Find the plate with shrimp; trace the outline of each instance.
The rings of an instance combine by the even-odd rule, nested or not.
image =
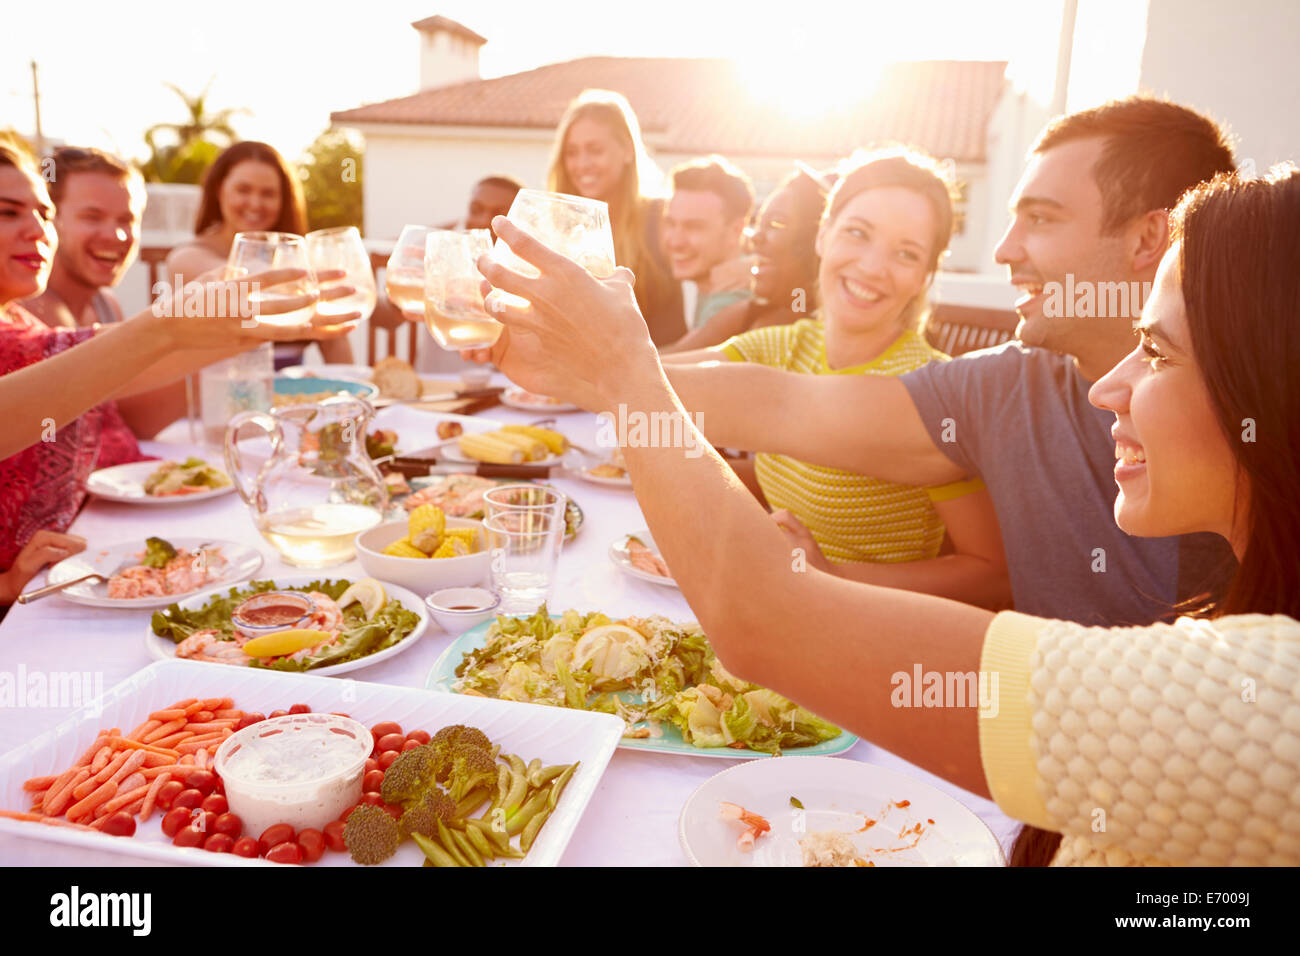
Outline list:
[[[300,575],[250,581],[242,585],[199,593],[153,613],[146,637],[148,653],[160,660],[184,659],[204,663],[293,672],[343,673],[381,662],[412,647],[427,628],[428,617],[422,600],[408,589],[369,578],[356,580]]]
[[[263,563],[262,555],[255,549],[236,542],[192,537],[176,537],[166,540],[159,538],[140,538],[103,548],[91,547],[52,566],[47,575],[47,584],[58,584],[94,574],[102,575],[105,580],[87,581],[69,586],[59,593],[65,600],[92,607],[135,609],[164,607],[180,599],[221,584],[241,581],[256,573]]]
[[[648,528],[621,536],[611,545],[609,555],[614,564],[626,574],[657,584],[672,587],[677,586],[667,565],[661,556]]]

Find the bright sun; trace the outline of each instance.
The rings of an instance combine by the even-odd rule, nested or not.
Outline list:
[[[766,109],[774,110],[791,119],[814,120],[832,114],[871,97],[879,81],[885,61],[860,54],[852,58],[834,55],[823,49],[793,52],[786,50],[775,56],[771,51],[761,51],[735,59],[743,84],[751,96]]]

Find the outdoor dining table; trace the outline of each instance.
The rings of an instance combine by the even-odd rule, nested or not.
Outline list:
[[[619,749],[614,754],[561,860],[567,866],[679,866],[688,863],[677,837],[679,812],[695,788],[736,761]],[[144,645],[152,611],[97,609],[52,596],[28,605],[15,605],[0,626],[0,669],[13,675],[72,671],[92,674],[104,691],[155,661]],[[577,536],[563,547],[549,602],[550,610],[603,611],[615,616],[660,614],[677,621],[694,619],[681,591],[629,577],[610,560],[609,547],[619,537],[647,525],[632,489],[594,484],[557,468],[550,482],[578,503],[586,518]],[[255,529],[247,509],[236,493],[170,507],[145,507],[91,499],[69,530],[97,548],[157,535],[217,537],[259,548],[265,560],[257,579],[300,574],[302,570],[285,564]],[[842,757],[899,771],[955,797],[985,822],[1008,853],[1018,826],[991,802],[963,790],[878,747],[860,741]],[[98,852],[0,833],[0,864],[80,866],[157,865],[125,853]],[[454,638],[431,620],[427,631],[410,650],[348,675],[351,679],[422,688],[432,667]],[[66,720],[76,708],[0,705],[0,751],[9,751]],[[379,412],[374,426],[396,430],[403,452],[436,444],[436,415],[396,404]],[[191,443],[184,421],[141,446],[146,453],[173,460],[203,452]],[[579,445],[595,450],[598,419],[585,411],[556,414],[557,428]],[[530,423],[545,416],[500,406],[478,415],[505,423]],[[321,571],[324,576],[356,580],[366,575],[355,560]],[[791,647],[798,648],[798,635],[791,635]],[[44,583],[41,575],[29,587]]]

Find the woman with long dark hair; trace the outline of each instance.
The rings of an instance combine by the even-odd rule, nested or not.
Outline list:
[[[1218,179],[1189,192],[1173,215],[1173,232],[1132,352],[1091,388],[1092,403],[1115,413],[1116,521],[1127,533],[1150,537],[1209,530],[1228,540],[1241,565],[1224,602],[1197,615],[1145,627],[1093,628],[1009,612],[999,614],[930,596],[850,582],[813,570],[795,574],[782,536],[714,454],[683,454],[679,448],[628,446],[624,456],[654,538],[723,663],[739,677],[763,684],[895,753],[977,794],[991,795],[1008,815],[1062,836],[1053,864],[1300,864],[1300,436],[1300,328],[1300,172],[1291,167],[1262,180]],[[490,282],[533,303],[501,314],[507,329],[492,353],[499,367],[524,387],[598,410],[625,405],[647,416],[685,415],[635,314],[625,275],[601,282],[500,220],[497,233],[542,274],[530,279],[486,259],[480,265]],[[996,710],[961,706],[897,707],[897,676],[917,668],[943,675],[997,675]]]

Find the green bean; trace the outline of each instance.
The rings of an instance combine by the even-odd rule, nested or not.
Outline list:
[[[540,759],[534,758],[528,765],[526,773],[530,787],[537,787],[542,784],[537,778],[542,768],[542,764]]]
[[[457,804],[455,815],[457,819],[465,819],[481,806],[488,795],[486,790],[476,787]]]
[[[555,781],[551,786],[548,801],[549,808],[553,810],[556,806],[561,793],[571,778],[577,767],[580,765],[578,761],[568,767]]]
[[[529,820],[522,833],[520,844],[521,850],[526,854],[529,850],[533,842],[552,811],[549,807],[540,811]]]
[[[503,805],[508,813],[521,804],[528,792],[528,784],[525,766],[521,758],[511,754],[509,758],[511,767],[512,783]]]
[[[472,844],[466,835],[459,830],[452,829],[449,831],[452,838],[456,843],[462,854],[470,862],[471,866],[478,867],[485,867],[484,860]]]
[[[507,834],[512,835],[518,834],[532,817],[546,805],[547,797],[547,790],[539,790],[519,810],[514,816],[507,819]]]
[[[496,845],[490,841],[480,828],[476,826],[466,826],[465,833],[469,841],[484,859],[493,859],[497,854]]]
[[[507,764],[503,764],[498,767],[497,792],[490,809],[493,810],[504,805],[504,801],[512,783],[512,777],[510,769]]]
[[[483,819],[472,819],[467,822],[467,830],[472,829],[477,830],[486,837],[491,844],[496,847],[496,855],[511,856],[512,850],[509,840],[509,835],[503,830],[496,829],[491,822]]]
[[[468,867],[472,865],[468,859],[464,858],[452,836],[451,832],[440,819],[438,827],[439,840],[443,847],[459,866]]]
[[[535,786],[543,786],[568,769],[569,765],[552,765],[541,770],[537,776]]]
[[[455,859],[443,849],[434,841],[417,833],[412,835],[417,844],[424,853],[426,857],[425,865],[432,865],[438,867],[455,867],[459,866]]]

